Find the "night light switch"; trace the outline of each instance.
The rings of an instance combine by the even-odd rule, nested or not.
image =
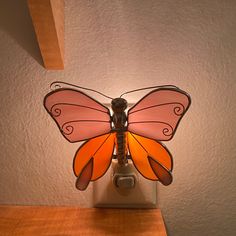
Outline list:
[[[115,183],[118,188],[122,188],[127,189],[136,187],[135,186],[135,180],[134,176],[119,176],[118,178],[117,176]]]

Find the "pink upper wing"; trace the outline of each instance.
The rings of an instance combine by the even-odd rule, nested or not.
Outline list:
[[[50,114],[57,124],[61,132],[66,139],[71,142],[75,142],[84,140],[98,136],[110,132],[111,128],[110,115],[109,109],[87,95],[82,92],[76,90],[68,89],[59,89],[46,95],[44,101],[44,105],[49,114]]]
[[[187,110],[190,104],[190,96],[186,93],[179,89],[171,88],[163,88],[152,91],[143,98],[128,111],[128,130],[136,134],[149,138],[157,140],[170,140],[173,136],[180,120],[183,116]]]

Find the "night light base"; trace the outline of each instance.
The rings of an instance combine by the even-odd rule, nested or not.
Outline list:
[[[129,189],[120,189],[116,187],[113,180],[115,167],[117,164],[117,160],[113,160],[111,167],[104,176],[97,181],[93,183],[93,203],[94,207],[113,208],[157,208],[157,185],[155,181],[151,181],[146,179],[137,172],[133,165],[131,160],[129,160],[129,165],[131,173],[135,174],[136,179],[134,187]]]

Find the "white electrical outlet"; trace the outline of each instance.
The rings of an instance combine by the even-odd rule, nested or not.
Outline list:
[[[93,183],[93,197],[94,207],[98,207],[121,208],[156,208],[157,200],[157,186],[155,181],[151,181],[146,179],[138,173],[138,171],[134,167],[131,160],[129,160],[129,165],[136,178],[135,183],[135,187],[127,189],[123,189],[117,188],[113,182],[114,167],[116,164],[117,160],[113,160],[111,167],[103,177]]]

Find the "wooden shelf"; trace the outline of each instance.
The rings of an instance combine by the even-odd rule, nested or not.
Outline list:
[[[86,236],[94,235],[98,236],[103,235],[114,235],[131,236],[133,235],[138,236],[142,235],[149,236],[167,236],[160,209],[154,209],[150,210],[144,209],[103,209],[89,208],[67,207],[50,207],[18,206],[0,206],[0,236],[10,236],[14,235],[21,236],[39,236],[43,235],[52,236],[61,235],[65,236],[72,235],[81,235]]]

